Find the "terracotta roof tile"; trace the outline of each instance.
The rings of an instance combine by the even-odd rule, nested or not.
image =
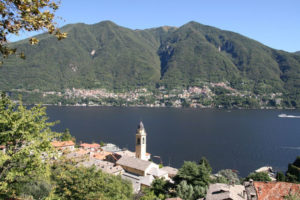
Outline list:
[[[254,182],[254,184],[258,198],[258,200],[283,200],[285,196],[289,195],[290,194],[297,194],[297,192],[300,196],[300,184],[289,183],[285,182]]]
[[[100,148],[100,144],[94,143],[90,144],[88,143],[84,143],[80,145],[81,147],[86,148]]]
[[[50,143],[53,145],[53,146],[59,148],[57,147],[62,147],[73,146],[76,144],[72,141],[54,141]]]
[[[112,152],[100,151],[102,152],[95,153],[93,156],[94,158],[100,160],[104,160],[106,157],[107,156],[112,154]]]

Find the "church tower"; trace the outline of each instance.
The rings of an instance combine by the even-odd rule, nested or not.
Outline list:
[[[146,134],[144,126],[142,122],[141,121],[136,132],[136,158],[138,158],[144,160],[148,160],[148,157],[146,155]]]

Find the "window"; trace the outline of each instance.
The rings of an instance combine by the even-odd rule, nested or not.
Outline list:
[[[140,138],[137,138],[137,145],[140,145]]]
[[[145,138],[143,136],[142,140],[142,144],[145,144]]]

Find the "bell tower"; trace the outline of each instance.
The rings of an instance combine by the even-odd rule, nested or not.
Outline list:
[[[147,135],[143,124],[142,122],[142,120],[138,126],[136,133],[136,158],[138,158],[144,160],[148,160],[146,156],[146,135]]]

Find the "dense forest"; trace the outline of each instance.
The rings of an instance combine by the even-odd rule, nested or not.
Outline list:
[[[200,24],[192,21],[180,27],[163,27],[141,30],[133,30],[119,26],[110,21],[105,21],[92,25],[81,24],[83,23],[66,25],[62,30],[68,33],[68,37],[61,42],[46,34],[36,36],[41,41],[35,46],[30,46],[25,40],[10,44],[13,47],[17,47],[18,51],[25,53],[25,60],[13,57],[6,59],[0,70],[0,90],[5,91],[18,90],[62,91],[72,88],[92,89],[97,88],[103,88],[113,91],[129,91],[140,87],[152,89],[163,87],[169,90],[176,88],[184,88],[192,86],[201,86],[205,83],[218,82],[228,82],[231,87],[238,90],[248,91],[255,94],[278,93],[283,93],[287,101],[295,106],[299,104],[300,84],[300,55],[296,53],[290,53],[270,48],[256,41],[236,33]]]

